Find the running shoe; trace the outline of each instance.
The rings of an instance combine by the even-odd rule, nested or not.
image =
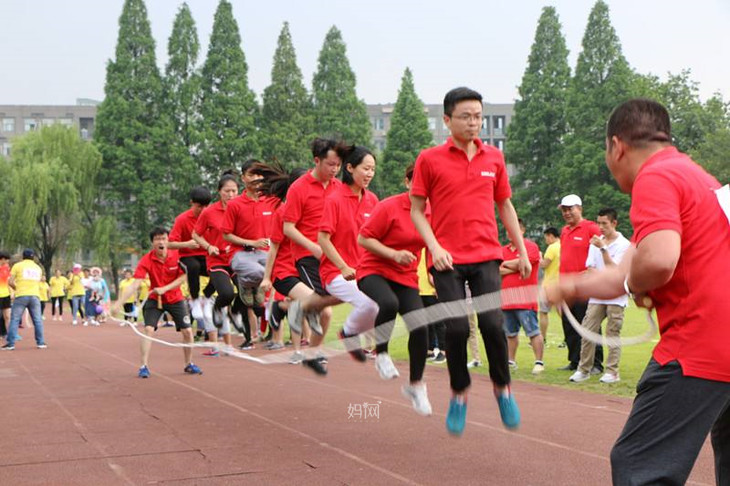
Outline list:
[[[281,343],[275,342],[271,342],[271,344],[266,348],[270,351],[275,351],[279,350],[284,349],[284,345]]]
[[[141,366],[138,372],[138,377],[141,378],[149,378],[150,374],[150,372],[147,366]]]
[[[313,370],[317,374],[324,377],[327,373],[327,369],[321,361],[316,358],[313,359],[304,359],[302,362],[303,366],[307,367]]]
[[[255,348],[255,346],[253,342],[249,341],[245,341],[238,347],[242,350],[250,350]]]
[[[539,375],[543,372],[545,368],[543,363],[541,362],[536,362],[534,365],[531,373],[534,375]]]
[[[287,317],[291,331],[301,335],[302,331],[302,323],[304,314],[301,308],[301,302],[297,300],[291,301],[291,303],[287,312]]]
[[[203,356],[216,357],[220,356],[219,355],[219,350],[215,348],[210,348],[212,349],[207,350],[202,353]]]
[[[482,365],[481,361],[477,359],[474,359],[468,363],[467,366],[469,368],[474,368],[482,366]]]
[[[441,364],[446,362],[446,356],[443,352],[439,352],[437,356],[434,358],[432,362],[436,364]]]
[[[463,397],[455,397],[450,400],[448,413],[446,419],[446,426],[449,433],[455,436],[462,436],[465,426],[467,405]]]
[[[318,351],[315,358],[323,364],[328,364],[328,359],[325,354],[321,351]]]
[[[620,377],[617,372],[616,374],[615,374],[607,372],[598,380],[602,383],[609,384],[616,383],[620,381]]]
[[[291,355],[291,356],[289,360],[289,364],[300,364],[304,360],[304,356],[301,352],[297,351]]]
[[[190,363],[185,367],[184,372],[190,374],[202,374],[202,370],[196,365],[192,363]]]
[[[342,340],[346,349],[352,358],[356,361],[361,362],[367,362],[367,357],[359,345],[354,343],[354,341],[359,341],[359,336],[349,336],[345,334],[344,329],[343,329],[338,332],[338,338]]]
[[[403,385],[401,390],[404,397],[411,400],[412,405],[417,414],[424,416],[430,416],[432,413],[432,408],[427,395],[427,388],[424,382],[417,385]]]
[[[47,349],[47,344],[43,343],[39,343],[41,344],[37,344],[37,349]]]
[[[14,345],[10,344],[6,344],[0,348],[2,350],[7,351],[11,351],[15,349]]]
[[[375,367],[378,372],[381,379],[386,380],[394,379],[399,377],[399,373],[388,353],[378,353],[375,359]]]
[[[519,409],[509,386],[500,392],[495,391],[495,396],[497,400],[499,408],[501,419],[506,428],[511,429],[515,429],[519,426],[521,418]]]
[[[584,373],[578,370],[569,378],[569,381],[575,383],[580,383],[589,380],[591,375],[586,373]]]

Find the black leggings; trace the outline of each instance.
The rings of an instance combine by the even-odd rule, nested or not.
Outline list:
[[[466,298],[465,283],[468,282],[473,298],[501,290],[501,278],[499,272],[499,261],[494,260],[486,262],[473,264],[455,264],[453,270],[440,272],[430,268],[440,302],[464,301]],[[508,353],[506,337],[503,328],[503,315],[500,307],[490,311],[478,314],[478,325],[482,335],[489,364],[490,377],[496,385],[502,386],[510,384],[510,375],[508,365]],[[447,362],[452,390],[458,393],[469,387],[471,382],[467,366],[467,342],[469,335],[468,317],[464,315],[446,320],[446,344]]]
[[[63,304],[64,296],[60,296],[56,297],[51,297],[52,308],[51,313],[52,311],[52,316],[56,316],[56,306],[58,306],[59,314],[61,317],[63,314]]]
[[[388,342],[390,338],[397,314],[399,313],[403,316],[414,310],[422,309],[423,305],[417,289],[405,286],[384,278],[379,275],[370,275],[357,282],[359,289],[379,305],[379,311],[375,319],[376,349],[377,353],[388,352]],[[411,330],[409,335],[408,346],[410,360],[410,382],[416,382],[422,379],[424,371],[427,352],[427,328],[423,326]]]
[[[234,290],[232,280],[235,276],[229,267],[223,266],[217,266],[210,269],[210,282],[218,295],[215,301],[214,309],[219,311],[224,308],[230,305],[234,298]]]
[[[180,262],[186,270],[187,280],[190,295],[192,299],[197,299],[200,292],[200,275],[208,276],[206,257],[202,255],[198,255],[196,256],[188,256],[180,258]]]

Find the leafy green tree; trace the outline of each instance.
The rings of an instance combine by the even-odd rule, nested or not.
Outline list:
[[[405,169],[414,162],[421,150],[433,145],[433,137],[428,127],[428,120],[423,103],[416,94],[412,72],[406,68],[401,81],[401,85],[396,103],[391,118],[390,128],[387,134],[386,146],[376,172],[377,191],[384,197],[404,191],[403,182]]]
[[[202,139],[199,157],[208,180],[216,180],[220,174],[221,170],[238,166],[246,159],[259,155],[260,150],[256,125],[258,110],[255,95],[248,85],[247,74],[248,68],[242,48],[238,25],[233,15],[231,4],[226,0],[221,0],[215,13],[214,22],[206,59],[202,71],[201,131]]]
[[[505,151],[506,160],[516,168],[517,174],[513,177],[514,201],[520,215],[531,228],[551,222],[555,224],[560,216],[555,210],[556,200],[555,188],[557,171],[562,155],[562,145],[566,130],[565,102],[570,80],[570,68],[568,64],[568,51],[559,18],[554,7],[545,7],[538,22],[534,40],[519,90],[519,99],[515,102],[514,115],[508,129],[508,135]]]
[[[346,46],[337,27],[333,26],[326,35],[318,60],[318,67],[313,79],[313,96],[316,126],[316,132],[321,136],[332,136],[341,138],[349,143],[370,147],[372,143],[371,126],[367,111],[366,104],[356,95],[356,77],[350,66],[346,53]]]
[[[145,4],[142,0],[125,0],[119,23],[119,34],[114,60],[108,62],[105,89],[106,96],[97,113],[95,140],[104,161],[97,182],[101,188],[97,208],[93,217],[107,215],[116,219],[121,237],[127,245],[144,249],[147,244],[147,233],[152,226],[169,223],[186,196],[174,185],[173,169],[181,163],[179,146],[175,142],[173,125],[163,109],[162,96],[162,82],[156,63],[154,41],[152,37]],[[113,260],[114,255],[107,256]]]
[[[175,142],[179,152],[180,163],[170,168],[169,172],[172,176],[172,182],[185,193],[187,188],[201,183],[201,173],[194,158],[200,138],[196,128],[196,122],[199,118],[200,92],[200,76],[196,69],[199,50],[198,34],[193,17],[187,4],[183,2],[175,18],[171,35],[168,41],[168,61],[163,82],[165,111],[173,125],[176,137]]]
[[[726,127],[717,130],[709,134],[704,141],[695,148],[691,153],[694,160],[700,164],[709,172],[715,176],[721,184],[725,184],[730,183],[730,144],[730,127]]]
[[[306,164],[311,160],[311,153],[308,148],[311,141],[314,137],[314,117],[311,99],[304,85],[301,71],[297,65],[296,54],[292,41],[288,23],[285,22],[280,33],[272,67],[271,84],[264,90],[261,125],[262,150],[263,156],[269,160],[275,160],[287,169]]]
[[[599,209],[606,206],[614,207],[619,213],[621,230],[628,233],[629,229],[628,222],[629,196],[620,192],[605,164],[605,127],[608,117],[615,106],[632,97],[636,76],[632,71],[622,53],[619,39],[610,21],[608,6],[602,0],[598,0],[591,11],[582,42],[582,50],[578,58],[575,74],[570,86],[566,111],[568,130],[565,140],[562,162],[557,169],[557,190],[553,204],[557,204],[561,195],[569,193],[577,193],[584,199],[583,213],[586,218],[595,219]]]
[[[14,140],[12,157],[1,162],[6,183],[2,196],[2,206],[6,212],[2,228],[4,242],[11,247],[31,247],[37,250],[40,261],[50,277],[53,259],[61,253],[75,250],[72,244],[74,234],[84,230],[84,212],[90,210],[95,203],[96,187],[90,181],[94,180],[101,166],[101,155],[94,145],[81,140],[77,129],[56,124],[28,133]]]

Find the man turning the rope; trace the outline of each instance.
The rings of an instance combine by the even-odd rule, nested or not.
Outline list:
[[[626,424],[611,453],[613,483],[618,485],[685,484],[707,434],[711,431],[718,485],[730,484],[730,315],[730,300],[723,282],[730,273],[730,191],[688,157],[672,147],[669,115],[663,106],[651,100],[634,99],[616,107],[607,125],[606,163],[621,189],[632,196],[630,216],[634,227],[633,244],[619,266],[573,278],[561,278],[559,285],[550,289],[549,296],[552,302],[590,297],[611,298],[627,292],[642,306],[656,306],[661,337],[637,386],[637,396]]]
[[[119,309],[128,298],[135,293],[148,274],[151,282],[149,296],[142,309],[144,320],[144,331],[146,336],[152,336],[157,329],[157,324],[164,311],[172,316],[177,331],[181,333],[183,342],[189,344],[194,343],[190,319],[180,287],[187,277],[180,263],[180,258],[177,250],[168,250],[168,230],[159,227],[150,231],[150,239],[152,243],[152,250],[143,256],[139,262],[134,274],[135,281],[128,286],[114,305],[113,311]],[[148,378],[150,374],[148,363],[151,341],[147,339],[141,339],[141,366],[138,373],[139,378]],[[202,374],[201,369],[192,362],[192,347],[183,347],[184,358],[186,364],[184,371],[190,374]]]

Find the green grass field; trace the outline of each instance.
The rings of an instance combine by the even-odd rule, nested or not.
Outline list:
[[[567,348],[557,347],[564,337],[560,318],[555,312],[551,312],[547,343],[544,354],[545,370],[541,375],[536,377],[531,374],[534,358],[528,339],[521,333],[517,356],[518,369],[512,373],[512,379],[541,384],[552,385],[632,398],[635,394],[635,387],[650,357],[652,350],[658,339],[658,334],[647,342],[623,348],[620,363],[621,382],[609,385],[603,384],[598,381],[599,376],[594,376],[588,381],[578,384],[567,381],[572,372],[557,370],[567,363]],[[632,304],[626,311],[622,336],[634,336],[644,334],[648,325],[645,311],[637,308]],[[390,353],[394,360],[406,361],[408,357],[407,346],[407,335],[403,324],[400,320],[394,332],[395,337],[390,343]],[[349,306],[341,305],[334,308],[333,330],[339,330],[349,310]],[[481,360],[484,365],[471,371],[487,375],[486,356],[482,340],[479,335]],[[428,365],[426,372],[433,367],[446,367],[446,363],[439,365]],[[336,333],[330,330],[328,340],[332,340]],[[407,368],[400,366],[401,372],[407,372]],[[608,350],[604,347],[604,362]]]

